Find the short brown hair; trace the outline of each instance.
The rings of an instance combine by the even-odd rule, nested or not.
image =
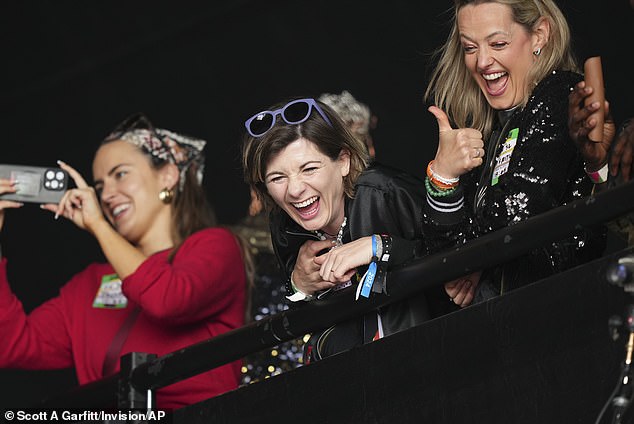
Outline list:
[[[349,132],[346,126],[333,110],[322,102],[316,101],[329,119],[332,125],[326,122],[319,114],[313,111],[307,120],[299,124],[288,124],[280,118],[270,130],[260,137],[254,137],[247,134],[244,139],[242,149],[242,163],[245,180],[255,192],[269,210],[276,205],[266,189],[265,182],[266,169],[271,158],[280,152],[290,144],[300,138],[306,139],[314,144],[320,152],[327,156],[332,160],[337,160],[342,151],[347,151],[350,155],[350,173],[344,177],[344,189],[347,196],[352,197],[354,193],[354,186],[358,178],[367,166],[369,159],[366,146]],[[271,106],[267,110],[276,110],[284,106],[288,102],[283,102]]]

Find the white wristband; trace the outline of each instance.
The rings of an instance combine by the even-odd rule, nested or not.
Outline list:
[[[312,300],[314,296],[310,295],[307,294],[298,289],[294,282],[292,276],[292,272],[290,280],[292,288],[295,292],[294,294],[290,296],[286,296],[286,298],[292,302],[304,301],[308,301]]]

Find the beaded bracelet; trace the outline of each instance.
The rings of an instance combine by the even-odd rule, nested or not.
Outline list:
[[[450,188],[452,189],[442,190],[436,190],[432,187],[432,183],[429,178],[430,177],[426,177],[424,181],[426,190],[429,195],[433,197],[443,197],[448,196],[454,193],[456,189],[456,187]]]
[[[432,166],[434,159],[428,163],[426,175],[434,185],[440,189],[445,190],[451,189],[456,187],[459,182],[459,177],[450,178],[446,178],[434,172]]]

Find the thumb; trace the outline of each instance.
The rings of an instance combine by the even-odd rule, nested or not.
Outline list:
[[[434,115],[437,121],[439,128],[439,132],[447,131],[452,129],[451,125],[450,125],[448,117],[444,111],[436,106],[429,106],[428,111]]]

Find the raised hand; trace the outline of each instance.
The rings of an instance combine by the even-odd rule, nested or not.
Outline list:
[[[94,189],[88,185],[82,176],[75,169],[61,161],[58,161],[60,167],[66,171],[75,182],[76,188],[68,190],[64,195],[58,204],[50,204],[42,205],[42,208],[54,212],[56,218],[61,215],[70,220],[79,227],[93,233],[95,226],[106,222],[102,212]]]
[[[568,122],[568,127],[570,136],[577,146],[583,156],[586,163],[586,167],[588,171],[595,171],[599,169],[607,163],[610,146],[614,138],[616,129],[609,110],[609,103],[606,101],[604,105],[605,111],[605,115],[601,140],[591,140],[589,136],[590,131],[596,127],[597,121],[592,115],[600,109],[600,102],[593,102],[584,107],[584,100],[593,93],[593,88],[589,86],[582,80],[574,88],[569,97]]]
[[[436,106],[431,106],[427,109],[436,117],[439,129],[439,139],[438,148],[434,162],[434,171],[441,176],[448,179],[458,177],[470,171],[476,167],[482,165],[485,153],[483,140],[481,132],[475,129],[469,128],[453,129],[445,112]]]
[[[0,199],[0,229],[2,228],[4,219],[4,210],[8,208],[18,208],[23,206],[23,203],[8,200],[4,200]],[[17,191],[16,182],[12,180],[0,178],[0,195],[8,193],[14,193]]]

